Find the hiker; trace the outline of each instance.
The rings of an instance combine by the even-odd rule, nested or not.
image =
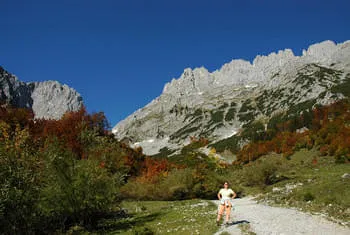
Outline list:
[[[223,213],[225,210],[226,217],[225,224],[227,225],[229,221],[230,217],[231,210],[232,206],[232,198],[233,200],[236,196],[236,193],[231,189],[229,187],[228,181],[224,183],[224,188],[220,189],[220,190],[217,195],[218,199],[220,200],[220,204],[218,209],[218,213],[217,220],[216,222],[219,227],[220,223],[220,220]]]

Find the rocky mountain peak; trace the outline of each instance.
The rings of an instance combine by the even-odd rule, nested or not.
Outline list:
[[[310,100],[312,104],[325,104],[345,96],[341,92],[333,92],[350,77],[350,41],[338,44],[331,41],[325,41],[311,46],[300,56],[295,56],[292,50],[287,49],[265,55],[259,55],[251,62],[240,59],[235,59],[223,65],[220,69],[210,72],[204,67],[192,69],[188,67],[178,79],[173,79],[164,86],[163,93],[147,105],[116,125],[112,130],[118,138],[129,137],[143,147],[146,153],[155,153],[164,146],[175,148],[183,143],[190,136],[204,136],[214,142],[237,132],[242,126],[260,118],[267,120],[275,113],[287,110],[291,107]]]
[[[16,107],[27,108],[32,108],[36,118],[59,119],[66,111],[76,111],[80,109],[83,104],[82,96],[76,91],[66,85],[63,85],[56,81],[33,82],[25,83],[21,81],[15,76],[6,71],[3,67],[0,66],[0,99],[1,101],[12,105]]]
[[[308,57],[310,57],[319,60],[326,60],[330,58],[336,51],[338,48],[338,46],[332,41],[328,40],[320,43],[314,44],[310,46],[309,47],[307,50],[303,50],[303,56]]]
[[[28,83],[29,86],[33,86],[33,90],[31,96],[33,100],[32,108],[36,117],[44,118],[51,119],[49,118],[57,119],[61,118],[64,113],[68,111],[76,111],[80,109],[83,103],[81,95],[76,91],[68,86],[64,84],[63,85],[56,81],[46,81],[42,82]]]

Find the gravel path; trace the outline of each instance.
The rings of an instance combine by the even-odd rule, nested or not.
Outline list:
[[[232,218],[234,222],[227,226],[222,226],[216,234],[219,234],[225,231],[231,234],[237,235],[242,233],[239,225],[243,225],[251,230],[248,230],[255,233],[258,235],[296,235],[300,234],[331,235],[350,235],[350,229],[346,227],[331,222],[319,216],[315,216],[292,209],[273,207],[259,204],[251,198],[234,199],[234,211],[231,212]],[[218,201],[213,201],[217,204],[218,204]]]

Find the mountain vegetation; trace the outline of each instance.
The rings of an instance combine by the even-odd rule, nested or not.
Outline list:
[[[307,182],[306,174],[313,182],[320,178],[327,182],[321,181],[307,192],[302,191],[294,196],[284,195],[282,199],[273,195],[277,202],[291,200],[304,202],[311,201],[315,204],[312,209],[319,208],[331,200],[335,207],[344,212],[336,215],[334,210],[328,211],[331,215],[344,220],[349,218],[350,214],[346,209],[350,202],[345,198],[350,192],[340,177],[333,175],[327,181],[321,174],[305,173],[306,169],[318,168],[323,171],[348,173],[350,158],[350,102],[346,99],[327,106],[321,106],[289,119],[283,114],[279,114],[270,121],[266,130],[257,122],[236,136],[254,135],[251,141],[236,151],[237,159],[230,164],[217,157],[216,149],[212,146],[209,155],[199,151],[210,143],[204,138],[192,138],[191,143],[183,148],[181,152],[170,157],[165,148],[161,154],[150,157],[143,154],[141,148],[133,149],[115,139],[108,129],[108,123],[103,113],[88,114],[84,108],[76,112],[68,112],[60,120],[35,120],[31,110],[1,106],[0,112],[0,165],[1,171],[0,223],[3,233],[20,233],[26,231],[37,233],[64,232],[77,225],[91,231],[103,227],[100,221],[113,218],[117,220],[125,217],[125,212],[121,209],[120,202],[124,200],[179,200],[197,198],[214,199],[218,188],[225,179],[232,181],[234,190],[241,196],[259,192],[271,192],[272,188],[302,179]],[[324,198],[322,182],[327,184],[327,190],[337,190],[333,197]],[[313,154],[300,154],[300,151],[308,151]],[[226,142],[226,147],[230,149],[230,142]],[[296,173],[298,169],[305,174]],[[337,194],[342,191],[342,195]]]
[[[35,120],[32,110],[1,106],[0,111],[0,182],[1,186],[0,207],[0,226],[3,233],[51,233],[55,231],[64,231],[73,225],[78,224],[90,229],[96,226],[100,218],[113,215],[119,211],[118,206],[121,197],[119,191],[129,176],[137,173],[143,166],[145,158],[141,151],[134,150],[115,140],[113,136],[107,131],[107,122],[103,113],[87,114],[85,107],[76,112],[68,112],[60,120]]]

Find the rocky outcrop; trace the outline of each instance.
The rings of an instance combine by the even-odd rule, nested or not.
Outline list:
[[[319,104],[328,104],[347,95],[338,88],[350,80],[350,41],[338,44],[331,41],[325,41],[311,46],[298,57],[289,49],[270,54],[266,56],[257,56],[252,63],[239,59],[223,65],[221,69],[211,72],[204,68],[186,69],[179,79],[174,79],[165,85],[162,94],[143,108],[138,110],[114,127],[112,132],[120,139],[128,136],[135,144],[143,147],[145,152],[149,154],[156,154],[161,147],[178,148],[185,143],[189,136],[203,136],[208,138],[213,142],[232,136],[245,124],[258,120],[265,122],[276,113],[293,108],[299,111],[301,107]]]
[[[8,103],[14,106],[19,107],[25,107],[29,108],[32,106],[33,102],[31,95],[32,88],[25,83],[20,81],[13,75],[9,73],[0,66],[0,100],[3,102]]]
[[[64,113],[68,111],[76,111],[80,109],[83,104],[82,98],[79,93],[66,85],[63,85],[55,81],[35,82],[25,83],[21,81],[15,76],[9,73],[0,66],[0,101],[16,107],[27,108],[32,108],[36,118],[57,119],[61,118]]]
[[[66,85],[63,85],[56,81],[47,81],[43,82],[37,82],[28,84],[34,87],[31,96],[33,100],[32,108],[36,116],[36,117],[47,118],[59,119],[62,115],[68,111],[76,111],[80,109],[83,103],[82,98],[78,92],[71,88]]]

